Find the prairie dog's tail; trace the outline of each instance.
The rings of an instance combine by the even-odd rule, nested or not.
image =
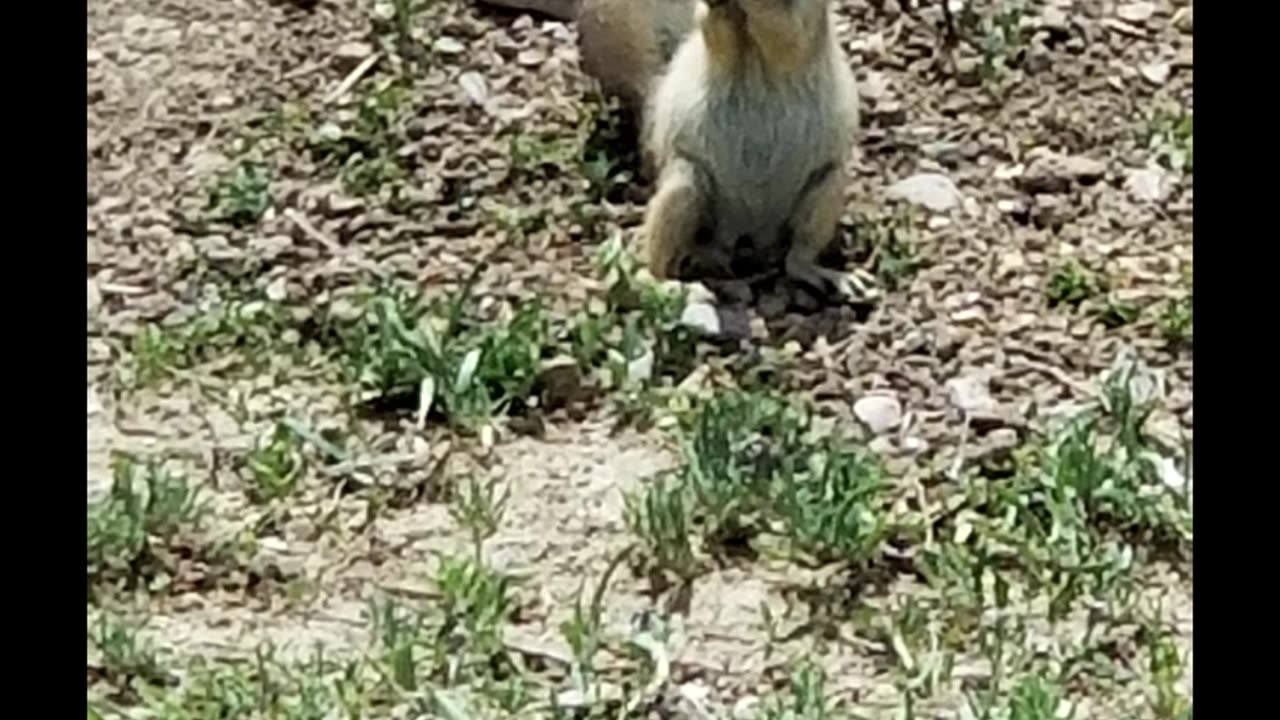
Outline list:
[[[693,29],[696,0],[581,0],[578,21],[579,48],[583,70],[598,80],[606,93],[618,95],[627,106],[638,110],[643,108],[653,82],[663,71],[679,45]]]
[[[697,0],[476,0],[479,4],[512,10],[530,11],[567,22],[576,20],[582,69],[598,81],[607,94],[617,95],[627,105],[636,110],[642,109],[652,83],[662,72],[680,44],[694,28]]]

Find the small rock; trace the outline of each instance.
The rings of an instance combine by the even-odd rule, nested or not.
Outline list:
[[[1168,195],[1170,188],[1168,173],[1158,166],[1152,166],[1141,169],[1133,169],[1128,172],[1123,186],[1133,199],[1140,202],[1157,203],[1163,201]]]
[[[341,321],[352,322],[358,320],[363,316],[364,312],[363,308],[358,304],[345,297],[341,297],[333,299],[329,306],[329,315],[335,319]]]
[[[518,53],[517,58],[517,63],[523,67],[532,68],[538,68],[546,62],[546,55],[542,50],[535,48],[528,48]]]
[[[273,535],[268,535],[257,538],[257,543],[259,548],[267,553],[275,555],[284,555],[289,554],[290,550],[288,543],[280,537]]]
[[[333,56],[334,63],[339,71],[345,73],[351,72],[363,61],[373,54],[374,48],[369,44],[361,42],[347,42],[338,47]]]
[[[341,217],[355,214],[364,210],[365,206],[364,202],[360,199],[347,196],[337,193],[331,193],[325,198],[324,207],[325,214],[330,217]]]
[[[998,277],[1007,277],[1018,273],[1026,268],[1026,262],[1025,258],[1021,252],[1017,250],[1012,250],[1001,255],[998,261],[996,273]]]
[[[969,340],[969,331],[951,326],[943,326],[936,330],[934,338],[934,352],[936,357],[943,362],[950,361]]]
[[[337,123],[331,122],[324,122],[316,129],[316,135],[318,140],[330,142],[335,142],[341,140],[344,134],[342,128]]]
[[[439,38],[433,43],[432,48],[436,53],[447,56],[456,56],[461,54],[466,51],[466,46],[458,40],[451,37],[445,36]]]
[[[220,93],[213,96],[209,101],[210,107],[216,110],[225,110],[235,107],[236,103],[236,99],[231,93]]]
[[[541,397],[546,406],[551,409],[562,407],[571,403],[579,397],[583,388],[583,374],[581,368],[575,359],[565,356],[560,356],[544,362],[538,377],[538,383],[542,390]]]
[[[907,113],[904,104],[898,100],[886,99],[875,103],[866,111],[868,116],[876,122],[880,127],[889,127],[903,125],[907,119]]]
[[[1191,484],[1173,459],[1161,455],[1154,451],[1147,451],[1144,455],[1150,462],[1155,471],[1158,478],[1168,488],[1176,492],[1191,492]]]
[[[1054,35],[1065,36],[1069,34],[1071,28],[1067,14],[1062,8],[1050,6],[1044,9],[1039,20],[1039,27]]]
[[[885,472],[890,476],[899,477],[907,475],[918,461],[900,454],[885,460],[884,465]]]
[[[900,423],[902,415],[902,408],[900,402],[893,396],[878,394],[865,396],[854,403],[853,410],[854,414],[873,434],[880,435],[892,430]]]
[[[861,98],[870,101],[874,101],[891,96],[886,74],[872,70],[867,72],[866,77],[858,83],[858,91]]]
[[[688,302],[693,302],[714,303],[716,300],[716,295],[706,284],[699,282],[688,282],[668,281],[664,284],[673,290],[683,290],[686,298]]]
[[[459,76],[458,80],[459,84],[470,100],[479,106],[484,107],[488,101],[490,96],[489,90],[484,76],[475,71],[466,71]]]
[[[1052,195],[1039,195],[1035,197],[1030,216],[1036,228],[1060,229],[1069,218],[1072,207],[1064,197]]]
[[[951,404],[966,413],[971,414],[978,411],[983,411],[994,407],[995,402],[990,393],[988,379],[981,375],[967,375],[948,380],[945,385]]]
[[[927,352],[930,346],[930,337],[922,330],[918,328],[911,330],[898,341],[899,354],[904,355],[922,354]]]
[[[929,444],[927,440],[918,436],[907,436],[901,440],[900,446],[903,451],[909,454],[916,455],[926,452],[929,448]]]
[[[1041,152],[1029,163],[1019,179],[1022,188],[1031,193],[1060,193],[1069,190],[1073,182],[1085,184],[1095,182],[1105,176],[1106,168],[1104,163],[1090,158],[1079,156],[1067,156],[1049,152]]]
[[[868,448],[873,452],[881,456],[892,456],[897,452],[895,441],[891,435],[880,435],[872,439],[868,444]]]
[[[714,337],[720,335],[722,329],[718,312],[716,306],[711,302],[690,299],[685,305],[680,320],[682,325],[702,335]]]
[[[857,55],[866,55],[874,58],[882,56],[886,50],[886,44],[883,32],[878,31],[876,32],[866,33],[861,37],[850,44],[849,51]]]
[[[963,196],[954,182],[946,176],[936,173],[921,173],[898,181],[887,190],[887,195],[890,199],[901,200],[924,207],[934,212],[946,212],[958,206],[963,200]]]
[[[1025,173],[1026,169],[1025,165],[1020,164],[1005,164],[997,165],[993,170],[992,175],[993,179],[1000,181],[1005,181],[1014,180],[1020,177]]]
[[[1027,205],[1023,201],[1008,199],[1002,199],[997,201],[995,205],[998,211],[1004,214],[1012,216],[1016,219],[1025,220],[1028,213]]]
[[[91,416],[103,414],[103,406],[97,394],[92,387],[87,387],[87,416]]]
[[[102,300],[102,294],[96,282],[92,279],[87,279],[87,314],[91,315],[101,306]]]
[[[973,291],[957,292],[946,296],[943,300],[943,307],[952,311],[958,310],[972,306],[980,302],[983,296],[981,292]]]
[[[957,83],[962,86],[969,87],[973,87],[979,85],[982,80],[982,66],[980,62],[977,58],[969,57],[956,58],[954,69],[954,76]]]
[[[1075,181],[1085,183],[1095,182],[1103,177],[1106,172],[1106,166],[1103,162],[1090,158],[1079,156],[1066,156],[1064,165],[1067,175]]]
[[[551,38],[566,46],[575,41],[575,36],[568,26],[559,22],[549,21],[543,25],[550,29]]]
[[[1177,29],[1185,33],[1193,33],[1193,6],[1187,6],[1178,10],[1174,15],[1172,22]]]
[[[1019,442],[1019,437],[1017,431],[1011,428],[1001,428],[990,433],[988,437],[988,442],[991,447],[1006,450],[1011,450],[1017,446]]]
[[[304,516],[299,516],[290,519],[285,525],[284,530],[286,535],[296,541],[305,542],[311,542],[315,540],[319,533],[317,528],[313,520]]]
[[[1003,476],[1013,471],[1012,457],[1013,451],[1017,448],[1019,439],[1016,431],[1005,429],[988,435],[979,442],[975,443],[970,451],[972,459],[982,465],[984,474],[990,476]]]
[[[1023,425],[1022,418],[1019,412],[1014,408],[1007,406],[993,405],[989,407],[977,409],[971,412],[969,416],[970,427],[979,435],[990,433],[1002,428],[1017,428]]]
[[[411,118],[405,124],[405,133],[409,140],[416,142],[421,140],[428,136],[429,132],[424,121],[420,118]]]
[[[762,714],[760,709],[763,704],[761,698],[751,695],[746,695],[737,699],[730,710],[729,715],[729,720],[748,720],[759,717]],[[690,714],[689,717],[699,717]]]
[[[1156,62],[1145,64],[1139,67],[1139,72],[1143,78],[1153,85],[1158,87],[1164,85],[1167,81],[1171,73],[1171,65],[1166,62]]]
[[[1136,24],[1144,23],[1153,17],[1156,11],[1156,6],[1154,2],[1143,0],[1144,1],[1134,2],[1119,6],[1116,10],[1116,16],[1122,20]]]
[[[265,290],[265,294],[270,301],[279,303],[284,301],[288,295],[286,280],[284,277],[279,277],[268,284]]]
[[[627,366],[628,379],[632,382],[644,382],[650,379],[653,374],[654,362],[654,355],[652,350],[646,349],[644,353],[638,357],[630,361]]]
[[[920,151],[926,156],[946,165],[956,165],[962,158],[962,147],[959,143],[942,141],[923,144]]]
[[[257,255],[266,260],[273,260],[282,255],[290,252],[294,245],[293,239],[288,235],[274,234],[251,238],[248,243],[248,247]]]
[[[1027,50],[1023,60],[1023,68],[1029,73],[1034,74],[1043,73],[1051,69],[1053,64],[1053,55],[1051,51],[1041,43],[1035,43]]]

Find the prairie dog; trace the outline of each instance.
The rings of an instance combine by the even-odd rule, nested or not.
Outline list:
[[[690,32],[651,89],[643,117],[644,150],[658,175],[656,190],[647,208],[643,231],[649,270],[657,278],[686,279],[696,275],[739,275],[742,261],[769,268],[783,267],[787,276],[823,291],[834,291],[848,300],[875,296],[874,284],[862,274],[847,274],[818,266],[817,258],[835,238],[859,116],[855,78],[835,37],[829,0],[704,0],[698,3],[695,30]]]
[[[642,173],[658,179],[642,228],[650,274],[661,279],[692,279],[697,275],[729,276],[782,266],[789,277],[851,299],[876,297],[875,283],[862,273],[843,273],[818,266],[817,257],[835,238],[859,114],[854,76],[834,34],[828,0],[480,0],[487,4],[540,11],[563,20],[577,20],[582,69],[641,117]]]
[[[654,81],[660,75],[680,44],[694,29],[697,0],[479,0],[480,4],[539,13],[563,21],[576,21],[581,65],[585,73],[595,78],[607,94],[617,96],[628,109],[636,113],[642,112]]]
[[[661,75],[678,48],[694,31],[697,0],[582,0],[577,20],[581,64],[584,71],[595,78],[606,93],[618,96],[625,106],[634,112],[642,114],[656,79]]]

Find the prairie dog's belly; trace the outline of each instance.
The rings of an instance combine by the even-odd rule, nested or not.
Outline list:
[[[795,236],[795,228],[803,196],[814,188],[812,178],[830,178],[832,171],[841,177],[853,142],[856,118],[849,105],[853,74],[839,63],[819,59],[810,66],[787,77],[770,76],[770,70],[749,58],[732,67],[711,65],[704,36],[695,33],[684,43],[654,87],[644,129],[645,149],[658,171],[676,159],[693,165],[701,214],[699,232],[688,250],[708,260],[708,265],[730,270],[734,259],[746,258],[759,269],[778,267],[794,242],[813,243],[821,239]]]
[[[785,256],[791,242],[792,216],[812,176],[835,158],[843,165],[841,134],[831,115],[826,113],[811,99],[779,98],[774,102],[761,102],[753,107],[729,104],[708,107],[711,127],[736,128],[740,130],[703,135],[703,148],[708,166],[713,169],[713,190],[708,216],[714,253],[722,257],[751,255],[753,265],[776,266]],[[779,113],[778,107],[790,108]]]
[[[759,265],[775,265],[785,254],[787,242],[785,235],[798,184],[791,173],[771,173],[766,171],[754,176],[762,179],[735,185],[720,183],[711,204],[711,211],[708,216],[714,250],[718,256],[732,258],[748,255]]]

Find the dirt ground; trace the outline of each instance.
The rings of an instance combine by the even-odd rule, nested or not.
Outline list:
[[[472,542],[450,513],[448,483],[493,478],[509,487],[508,511],[484,546],[486,563],[516,580],[516,609],[506,621],[505,643],[545,666],[545,686],[557,686],[572,653],[561,632],[583,581],[592,587],[630,542],[623,497],[681,459],[669,424],[616,426],[617,408],[604,398],[544,416],[539,434],[497,423],[475,437],[408,414],[371,416],[356,410],[342,369],[309,349],[311,319],[343,314],[381,276],[406,282],[432,297],[456,290],[483,259],[473,294],[482,309],[540,300],[553,317],[570,317],[602,296],[596,249],[616,233],[631,243],[648,194],[625,159],[593,188],[571,156],[598,113],[591,83],[579,69],[572,25],[452,0],[413,3],[407,35],[398,34],[393,5],[352,0],[261,1],[101,0],[88,6],[88,493],[91,503],[109,494],[112,452],[162,459],[197,483],[210,506],[201,537],[236,544],[240,563],[225,568],[187,552],[170,565],[163,585],[89,600],[89,631],[103,614],[135,620],[177,674],[189,659],[234,663],[269,641],[284,660],[307,657],[319,642],[336,656],[365,653],[372,637],[366,613],[375,597],[431,608],[441,554],[468,554]],[[775,388],[863,437],[901,488],[949,483],[951,468],[979,466],[1005,443],[1023,444],[1094,398],[1106,371],[1126,352],[1163,378],[1162,400],[1146,426],[1174,448],[1187,448],[1192,434],[1192,355],[1176,308],[1191,298],[1193,188],[1189,137],[1176,121],[1192,112],[1192,15],[1189,1],[1046,0],[1010,15],[1011,2],[974,2],[960,29],[970,40],[946,51],[938,3],[834,1],[837,28],[859,79],[864,120],[841,233],[848,261],[873,268],[886,283],[884,298],[868,309],[825,306],[767,287],[736,306],[749,330],[733,350],[703,350],[696,376],[730,373],[735,358],[774,349],[788,357]],[[762,605],[791,630],[813,620],[792,615],[795,585],[833,583],[826,571],[763,561],[720,564],[697,577],[670,644],[669,717],[720,717],[774,691],[793,659],[810,657],[827,671],[827,691],[850,702],[854,717],[906,717],[898,648],[848,619],[819,644],[810,632],[775,640]],[[264,504],[247,493],[243,459],[283,417],[343,443],[343,463],[309,462],[289,498]],[[279,307],[288,321],[205,350],[145,341],[246,299]],[[1186,655],[1182,688],[1190,717],[1191,566],[1189,557],[1134,567]],[[366,130],[365,161],[377,154],[395,168],[366,194],[307,144],[334,128],[365,127],[358,108],[371,97],[387,99]],[[1147,701],[1152,681],[1138,660],[1112,678],[1068,687],[1082,717],[1165,717]],[[269,176],[268,204],[247,223],[208,219],[212,189],[248,156]],[[666,601],[624,563],[604,595],[603,633],[619,639]],[[991,675],[990,661],[974,645],[955,658],[954,681],[921,694],[915,717],[962,717],[964,679]],[[158,717],[102,679],[102,649],[90,641],[90,699],[106,697],[102,716]],[[863,603],[888,615],[922,589],[904,573]],[[857,402],[873,396],[894,398],[894,431],[876,432]],[[982,432],[965,418],[962,388],[978,386],[986,406]],[[1037,643],[1079,632],[1031,623]],[[604,675],[625,676],[621,653],[612,653]],[[619,156],[628,154],[626,135],[609,140]],[[138,367],[167,368],[147,382]]]

